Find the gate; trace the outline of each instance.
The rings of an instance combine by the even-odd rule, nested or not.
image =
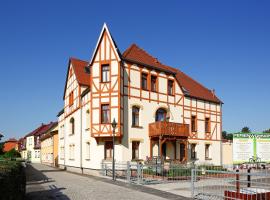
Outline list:
[[[238,171],[240,170],[233,171],[229,171],[225,170],[221,171],[214,170],[192,169],[191,178],[191,187],[192,197],[195,199],[206,199],[229,200],[236,199],[265,200],[270,199],[270,174],[265,170],[256,170]]]

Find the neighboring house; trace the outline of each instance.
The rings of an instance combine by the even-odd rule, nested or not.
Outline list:
[[[120,52],[106,25],[104,25],[90,61],[84,61],[73,58],[69,60],[64,93],[64,108],[58,115],[59,137],[59,166],[75,170],[100,169],[102,161],[111,161],[113,148],[112,143],[112,130],[111,122],[115,119],[117,123],[115,134],[115,157],[116,161],[144,160],[150,157],[161,155],[168,160],[177,160],[184,163],[190,162],[205,163],[218,165],[222,163],[221,156],[222,142],[221,138],[222,122],[222,103],[215,94],[215,92],[208,89],[178,69],[162,64],[158,59],[152,56],[135,44],[131,45],[124,53]]]
[[[53,127],[55,123],[53,122],[48,123],[50,124],[42,124],[37,128],[33,131],[26,135],[23,139],[21,143],[21,152],[22,158],[23,158],[30,161],[34,163],[40,163],[40,139],[43,134],[52,128],[52,125]]]
[[[225,165],[233,165],[233,141],[231,140],[223,140],[222,143],[222,160],[223,160],[222,164]]]
[[[41,158],[41,163],[44,164],[52,166],[58,166],[58,123],[56,122],[54,122],[50,129],[49,129],[42,135],[40,139],[41,141],[41,148],[40,152]]]
[[[15,138],[11,138],[9,139],[6,141],[5,141],[3,149],[4,152],[7,152],[11,150],[12,149],[18,150],[18,142]]]

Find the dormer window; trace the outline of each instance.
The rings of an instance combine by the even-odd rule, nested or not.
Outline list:
[[[104,82],[109,82],[110,81],[109,72],[110,69],[108,64],[105,64],[101,66],[101,70],[102,72],[101,77],[101,81]]]

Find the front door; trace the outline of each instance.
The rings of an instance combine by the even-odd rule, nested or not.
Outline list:
[[[185,157],[185,144],[184,143],[180,143],[180,160],[181,162],[184,161]]]

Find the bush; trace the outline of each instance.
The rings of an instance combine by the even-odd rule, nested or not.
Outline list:
[[[13,159],[14,157],[14,159],[22,157],[21,156],[21,154],[17,151],[15,149],[11,149],[11,150],[7,152],[4,154],[4,158],[8,158]]]
[[[24,199],[25,193],[26,179],[24,169],[21,163],[22,162],[14,161],[0,161],[0,197],[1,199],[14,200],[20,200]]]

